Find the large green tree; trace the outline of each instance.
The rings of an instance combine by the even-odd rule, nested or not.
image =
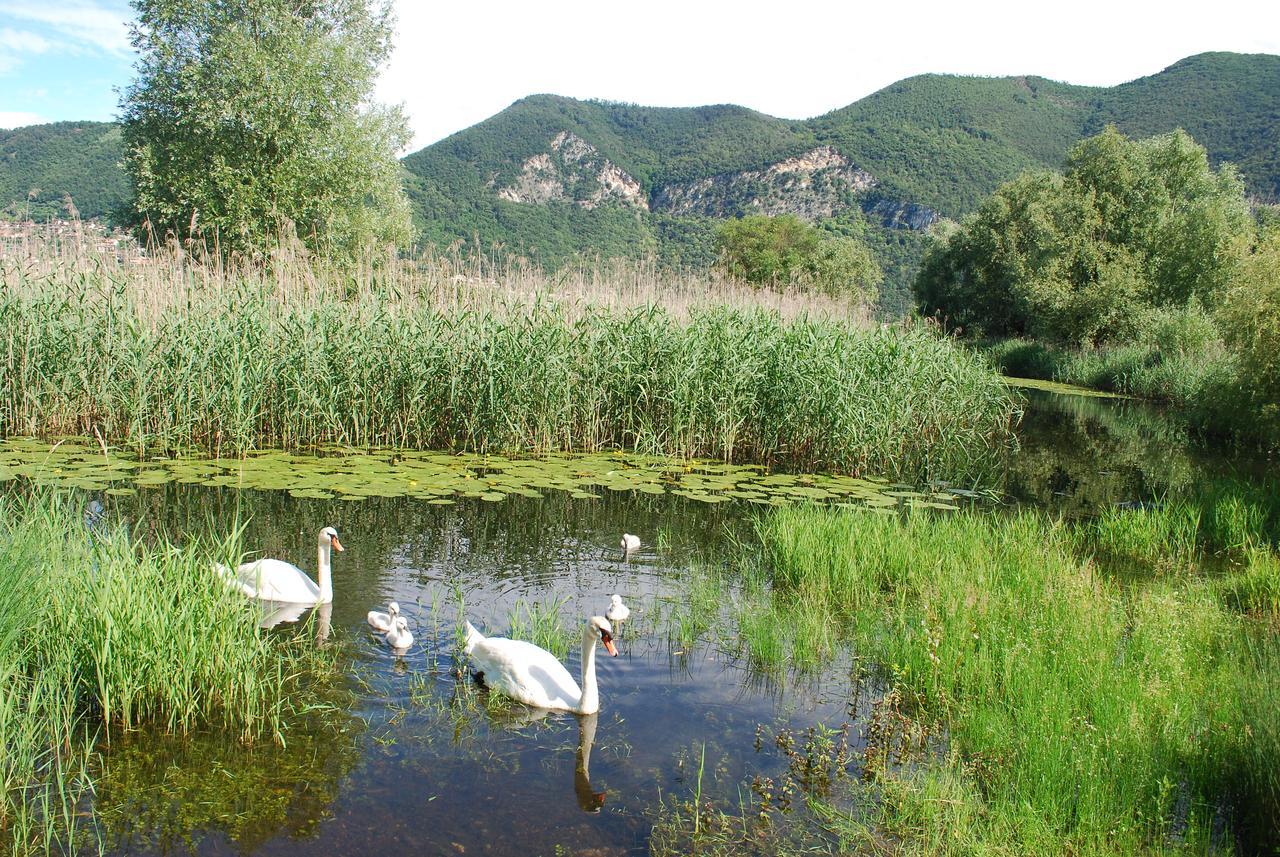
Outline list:
[[[260,250],[291,230],[315,250],[350,252],[372,244],[405,242],[411,235],[410,215],[396,154],[409,140],[407,122],[398,108],[377,106],[370,100],[379,70],[390,56],[393,22],[388,1],[372,7],[367,0],[134,0],[133,44],[138,51],[137,78],[123,95],[125,166],[132,181],[137,222],[157,236],[199,240],[231,250]]]
[[[814,226],[793,215],[785,214],[776,216],[752,215],[727,221],[720,226],[716,235],[718,263],[726,273],[757,285],[775,286],[796,285],[834,295],[856,297],[872,302],[884,275],[868,247],[856,238],[836,235],[826,236]]]
[[[1184,306],[1193,299],[1210,306],[1235,275],[1252,233],[1252,220],[1239,177],[1229,165],[1213,170],[1203,149],[1181,131],[1135,142],[1111,128],[1081,142],[1070,151],[1063,173],[1031,172],[1001,186],[958,229],[938,239],[926,254],[914,288],[924,313],[945,316],[952,324],[996,335],[1024,335],[1076,344],[1121,340],[1133,335],[1153,307]]]

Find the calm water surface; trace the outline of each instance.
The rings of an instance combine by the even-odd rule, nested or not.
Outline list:
[[[728,563],[736,541],[749,538],[754,508],[740,502],[706,504],[668,495],[607,492],[599,499],[574,499],[564,493],[434,506],[423,500],[373,497],[359,501],[307,499],[274,492],[167,485],[127,497],[101,497],[109,515],[127,518],[135,527],[173,533],[248,517],[244,545],[314,571],[316,531],[327,524],[337,527],[348,550],[334,557],[334,602],[327,616],[332,642],[344,652],[347,682],[338,712],[289,733],[287,747],[241,745],[216,736],[170,737],[143,734],[116,741],[105,753],[94,809],[110,854],[288,855],[371,854],[633,854],[643,853],[659,799],[688,799],[701,782],[702,795],[736,804],[753,774],[776,775],[785,767],[770,739],[779,729],[854,723],[854,736],[866,706],[848,654],[837,658],[819,676],[762,677],[733,659],[733,629],[712,617],[701,643],[686,648],[668,638],[667,622],[691,563]],[[992,506],[1026,502],[1080,515],[1108,503],[1147,499],[1215,473],[1257,471],[1268,463],[1193,446],[1160,412],[1135,403],[1030,392],[1020,445]],[[620,658],[597,657],[602,709],[591,719],[492,705],[454,660],[459,610],[489,634],[506,634],[516,602],[558,602],[577,639],[580,619],[603,611],[615,591],[633,607],[633,619],[619,631]],[[365,612],[397,599],[418,637],[408,654],[396,658],[366,629]],[[642,550],[625,560],[616,544],[624,531],[641,534]],[[580,657],[575,650],[567,660],[576,676]],[[757,727],[769,736],[758,750]],[[302,633],[283,625],[274,633]]]

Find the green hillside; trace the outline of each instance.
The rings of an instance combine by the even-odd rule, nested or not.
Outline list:
[[[1086,135],[1100,131],[1105,123],[1113,123],[1129,137],[1145,137],[1181,127],[1208,150],[1215,164],[1228,160],[1240,169],[1251,192],[1264,202],[1280,202],[1280,56],[1260,54],[1205,53],[1184,59],[1162,72],[1109,89],[1084,129]]]
[[[118,164],[121,158],[121,131],[114,123],[92,122],[62,122],[0,131],[0,209],[19,217],[28,212],[37,219],[66,215],[65,198],[68,193],[82,218],[105,218],[128,198],[128,184]]]
[[[952,218],[971,210],[1000,183],[1029,168],[1059,164],[1068,147],[1080,137],[1100,90],[1058,83],[1036,77],[978,78],[937,75],[923,75],[903,80],[849,106],[806,122],[818,139],[834,145],[880,179],[886,192],[936,209]]]
[[[924,239],[918,229],[939,214],[954,218],[969,212],[1001,183],[1030,168],[1058,167],[1072,143],[1112,122],[1129,136],[1144,137],[1182,127],[1208,149],[1214,161],[1238,164],[1252,193],[1261,201],[1280,201],[1280,56],[1212,53],[1189,57],[1154,75],[1110,88],[1081,87],[1034,77],[984,78],[928,74],[906,79],[839,110],[805,121],[784,120],[732,105],[668,109],[534,94],[496,115],[404,158],[406,184],[423,242],[498,245],[553,265],[576,255],[656,255],[667,264],[702,265],[710,260],[715,221],[703,215],[784,209],[790,203],[803,216],[836,218],[835,231],[859,233],[876,250],[886,270],[885,310],[902,310]],[[43,218],[61,212],[64,193],[70,193],[83,217],[104,216],[126,199],[126,183],[118,168],[119,134],[109,123],[61,123],[0,132],[0,206],[12,216],[25,210],[28,190],[41,188],[30,210]],[[807,174],[803,182],[769,172],[771,165],[818,151],[843,161]],[[869,173],[875,186],[855,185]]]

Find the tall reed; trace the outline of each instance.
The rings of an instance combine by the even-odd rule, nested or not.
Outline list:
[[[1016,408],[984,361],[920,326],[870,330],[846,318],[783,317],[777,310],[746,306],[686,307],[682,316],[652,303],[622,308],[546,298],[396,295],[364,289],[345,297],[338,278],[308,289],[295,284],[280,292],[263,279],[219,280],[207,289],[179,271],[165,296],[117,274],[56,269],[46,276],[10,271],[0,305],[0,434],[100,434],[109,442],[148,452],[196,447],[231,454],[262,446],[307,447],[323,444],[463,449],[497,453],[628,448],[656,454],[753,461],[906,477],[975,478],[1010,439]]]
[[[6,752],[0,755],[0,842],[16,854],[73,848],[78,836],[87,835],[76,804],[90,787],[88,763],[96,741],[145,726],[180,733],[206,727],[226,731],[244,740],[282,740],[287,718],[297,704],[300,677],[329,669],[332,656],[298,641],[284,642],[261,632],[252,611],[211,572],[211,546],[145,546],[131,540],[123,527],[90,530],[67,500],[51,493],[30,498],[0,500],[0,738]]]

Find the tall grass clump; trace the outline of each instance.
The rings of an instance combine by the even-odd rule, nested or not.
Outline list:
[[[837,317],[785,317],[771,308],[698,306],[677,313],[655,304],[621,307],[526,296],[500,300],[364,289],[346,293],[340,280],[281,288],[267,279],[229,278],[210,283],[174,276],[171,295],[160,297],[119,273],[57,271],[37,276],[10,271],[0,302],[0,435],[100,434],[107,442],[147,452],[192,448],[230,454],[265,446],[304,448],[325,444],[511,452],[629,448],[648,453],[772,463],[896,476],[966,479],[982,473],[1010,437],[1017,409],[984,361],[921,326],[874,329]]]
[[[777,616],[819,616],[862,656],[880,665],[899,712],[945,740],[945,751],[904,767],[881,761],[863,773],[877,783],[878,803],[869,816],[845,818],[845,828],[875,838],[889,832],[908,853],[1061,853],[1128,854],[1154,849],[1205,850],[1224,825],[1236,824],[1235,834],[1274,842],[1280,831],[1257,807],[1274,806],[1280,751],[1273,724],[1259,726],[1258,688],[1275,687],[1280,661],[1259,655],[1254,621],[1225,606],[1211,582],[1186,576],[1156,577],[1134,587],[1106,579],[1076,553],[1077,542],[1067,525],[1027,512],[1002,517],[977,514],[880,516],[863,511],[795,507],[774,511],[760,521],[759,532]],[[1273,738],[1255,740],[1259,728]]]
[[[282,740],[301,676],[325,668],[329,656],[306,646],[269,637],[257,627],[255,614],[211,572],[210,552],[198,547],[145,546],[132,540],[122,526],[91,531],[68,501],[50,493],[0,502],[0,732],[5,751],[0,761],[0,841],[16,854],[75,848],[77,837],[90,835],[81,820],[77,803],[90,788],[89,763],[96,741],[110,741],[112,734],[148,727],[181,734],[201,727],[225,731],[245,741]]]

